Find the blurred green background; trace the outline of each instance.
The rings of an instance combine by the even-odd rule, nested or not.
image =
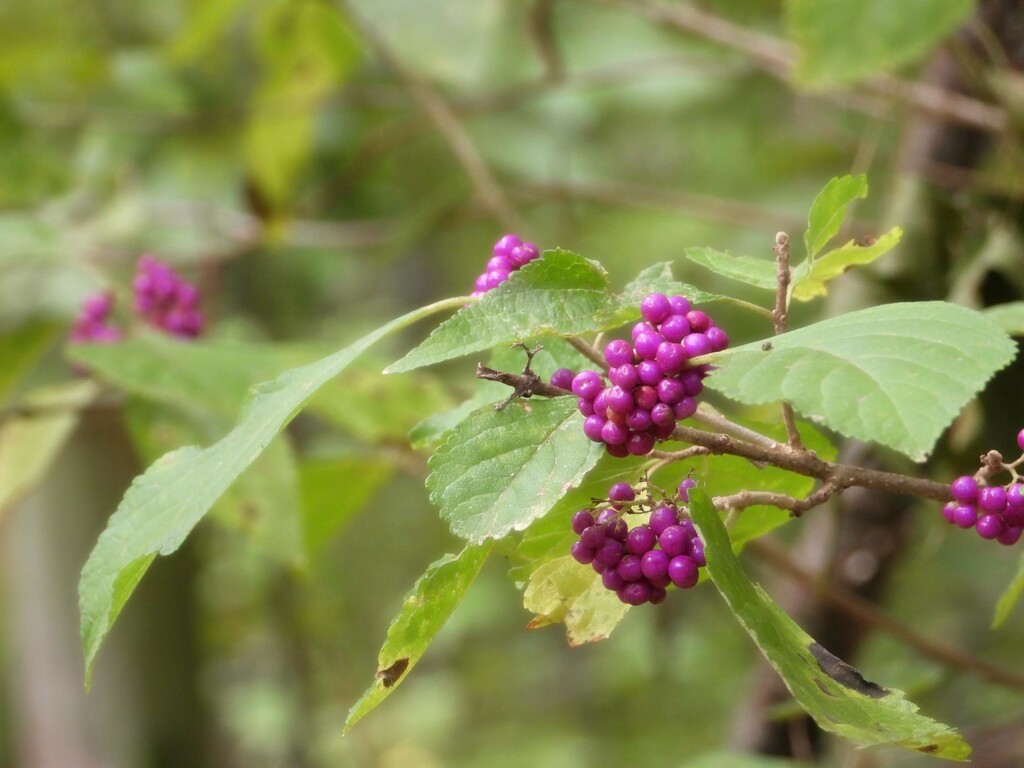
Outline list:
[[[697,245],[767,257],[778,229],[799,241],[813,195],[834,175],[868,173],[872,195],[857,206],[846,236],[873,235],[896,223],[908,230],[901,248],[863,276],[840,279],[828,300],[796,313],[795,321],[897,298],[950,298],[976,307],[1022,297],[1020,105],[1024,24],[1014,2],[885,3],[878,0],[714,0],[656,5],[628,0],[166,0],[9,0],[0,12],[0,560],[0,766],[265,766],[500,767],[683,766],[731,744],[757,678],[754,648],[712,588],[674,597],[657,610],[633,610],[608,642],[570,649],[558,628],[524,631],[530,616],[496,556],[403,688],[342,740],[346,712],[373,678],[378,648],[404,594],[430,561],[459,546],[426,501],[424,451],[411,449],[405,434],[421,419],[473,393],[473,359],[414,376],[383,378],[378,372],[427,332],[418,327],[346,373],[299,419],[176,554],[154,564],[101,654],[90,694],[83,691],[75,593],[78,570],[132,478],[167,449],[224,435],[247,386],[333,350],[413,306],[469,292],[497,237],[511,230],[545,248],[564,247],[604,263],[617,287],[654,261],[671,261],[683,281],[763,301],[683,260],[683,248]],[[108,288],[118,293],[123,324],[137,257],[149,251],[201,285],[211,344],[236,351],[191,399],[164,396],[156,360],[116,378],[84,406],[68,402],[79,384],[63,354],[67,330],[84,295]],[[990,632],[992,606],[1016,570],[1016,555],[942,526],[935,507],[914,510],[882,606],[923,632],[1005,665],[1019,665],[1024,616]],[[907,690],[929,715],[964,729],[983,766],[1019,765],[1024,750],[1022,694],[937,664],[883,635],[871,635],[855,660],[868,677]],[[999,376],[988,399],[965,413],[926,472],[947,480],[987,447],[1008,448],[1022,418],[1017,368]],[[929,759],[829,742],[820,759],[835,766],[912,766]],[[715,316],[738,342],[765,331],[723,308]],[[23,427],[41,413],[51,419],[44,434]],[[55,404],[39,405],[40,391],[58,392]]]

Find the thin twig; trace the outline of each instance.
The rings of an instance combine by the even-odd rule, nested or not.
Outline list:
[[[591,345],[578,337],[572,336],[566,337],[566,341],[578,351],[597,365],[603,370],[607,371],[609,366],[601,353]]]
[[[713,497],[713,503],[717,509],[733,511],[739,511],[752,506],[761,505],[771,506],[790,511],[794,517],[799,517],[803,513],[823,503],[833,496],[841,492],[840,488],[831,483],[825,483],[802,500],[785,494],[759,491],[742,491],[729,496]]]
[[[788,316],[789,287],[791,283],[789,237],[786,232],[777,232],[773,249],[776,256],[776,288],[775,305],[773,315],[775,335],[784,334],[787,328]],[[785,425],[790,446],[796,449],[802,449],[803,445],[792,406],[787,402],[783,401],[781,405],[783,420]]]
[[[536,49],[544,69],[544,81],[548,83],[558,83],[564,79],[565,69],[561,54],[554,31],[554,8],[556,0],[535,0],[528,15],[528,25],[527,30],[531,41]]]
[[[348,0],[339,0],[340,4],[362,37],[404,85],[414,100],[430,120],[434,123],[472,183],[481,201],[506,228],[513,230],[521,230],[521,220],[453,110],[415,70],[405,65],[379,33],[355,12]]]
[[[718,411],[710,403],[703,402],[698,405],[697,411],[692,418],[697,421],[718,431],[726,433],[743,440],[775,451],[785,446],[776,440],[732,421]]]
[[[671,6],[657,5],[645,0],[584,0],[589,3],[619,8],[636,13],[665,28],[696,35],[743,54],[768,73],[788,83],[795,68],[796,58],[791,46],[776,38],[758,32],[702,10],[687,2]],[[890,75],[878,75],[860,82],[856,88],[900,103],[904,103],[923,113],[955,123],[994,133],[1004,132],[1011,124],[1005,109],[923,82],[909,82]]]
[[[924,655],[948,666],[957,668],[977,675],[989,681],[1008,688],[1024,690],[1024,675],[1013,670],[998,666],[956,647],[937,642],[885,613],[871,602],[834,583],[825,583],[814,574],[794,562],[784,550],[762,538],[748,543],[745,549],[756,558],[787,576],[813,589],[820,597],[859,622],[885,632]]]

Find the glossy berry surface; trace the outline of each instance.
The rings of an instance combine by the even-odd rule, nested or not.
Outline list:
[[[135,311],[152,325],[178,338],[195,338],[201,334],[205,325],[205,318],[199,306],[200,296],[198,289],[179,275],[167,264],[149,255],[140,258],[133,284]]]
[[[506,282],[512,273],[541,256],[539,250],[533,243],[524,242],[517,236],[513,234],[505,234],[492,246],[492,255],[484,270],[476,279],[472,296],[478,297]]]

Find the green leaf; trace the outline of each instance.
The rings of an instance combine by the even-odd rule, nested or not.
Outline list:
[[[308,460],[301,463],[299,472],[305,524],[306,550],[312,556],[321,551],[343,526],[364,508],[367,503],[392,475],[393,470],[391,466],[377,458],[357,455],[336,458]]]
[[[808,269],[799,270],[800,274],[795,274],[792,286],[792,297],[801,301],[807,301],[827,294],[826,283],[856,265],[869,264],[895,247],[901,239],[903,232],[898,226],[893,228],[868,245],[861,245],[852,240],[845,244],[828,252],[814,261]]]
[[[279,435],[211,508],[210,515],[214,521],[246,537],[249,545],[262,554],[276,561],[291,565],[299,565],[305,561],[306,552],[303,542],[296,460],[291,444],[285,435]],[[204,442],[227,431],[227,426],[219,420],[204,416],[194,416],[154,401],[136,399],[130,401],[125,411],[126,426],[136,448],[147,462],[152,462],[168,451],[195,442]]]
[[[929,51],[969,17],[975,8],[975,0],[931,0],[925,3],[894,3],[883,0],[786,0],[786,19],[789,37],[799,45],[800,55],[796,71],[797,78],[805,83],[819,85],[846,83],[917,60]]]
[[[918,714],[918,708],[899,690],[887,689],[864,680],[858,671],[842,662],[814,641],[759,588],[749,581],[733,551],[728,534],[705,492],[698,487],[690,492],[690,511],[705,546],[707,568],[714,583],[739,621],[783,680],[794,697],[820,727],[863,745],[883,745],[899,747],[953,760],[965,760],[971,749],[954,729]]]
[[[26,324],[0,336],[0,349],[4,350],[0,358],[0,404],[7,402],[15,390],[57,338],[58,329],[53,326],[41,324]]]
[[[513,530],[523,530],[535,519],[543,515],[572,487],[578,484],[600,457],[602,448],[583,436],[580,417],[573,397],[561,397],[548,400],[514,402],[500,412],[489,406],[477,411],[453,430],[448,440],[429,461],[431,473],[427,481],[431,499],[454,534],[475,543],[491,538],[502,538]]]
[[[1007,365],[1016,354],[1016,345],[988,319],[972,310],[942,301],[892,304],[862,310],[826,320],[773,338],[767,350],[758,342],[716,354],[713,359],[719,369],[705,381],[709,387],[741,402],[755,404],[785,400],[807,417],[849,437],[881,443],[920,461],[925,458],[942,432],[966,404],[996,372]]]
[[[776,287],[776,266],[774,261],[746,256],[737,256],[710,248],[687,248],[684,253],[689,260],[710,270],[715,273],[758,288],[774,291]]]
[[[236,417],[241,402],[252,385],[309,359],[293,352],[269,345],[234,342],[183,342],[164,334],[148,331],[115,345],[69,345],[65,352],[71,360],[86,366],[108,383],[126,392],[177,407],[186,412],[210,411],[229,418]]]
[[[1024,336],[1024,302],[1011,302],[987,308],[983,313],[1004,331],[1014,336]]]
[[[600,575],[566,555],[543,564],[533,571],[524,593],[524,607],[536,615],[527,627],[533,629],[560,622],[565,623],[569,645],[574,646],[605,639],[625,615],[629,607],[621,602],[614,593],[604,588]]]
[[[695,304],[718,298],[672,280],[668,265],[659,264],[645,270],[618,297],[610,292],[607,274],[599,264],[567,251],[552,250],[511,275],[509,280],[466,307],[435,329],[427,339],[401,359],[387,368],[384,373],[398,373],[538,336],[570,336],[615,328],[639,317],[639,305],[641,297],[655,290],[685,293]]]
[[[457,556],[447,555],[431,565],[406,597],[399,613],[388,629],[387,637],[378,657],[378,668],[375,680],[349,712],[344,727],[345,733],[390,695],[408,675],[459,603],[482,567],[491,549],[491,544],[468,546]]]
[[[134,481],[97,543],[83,569],[79,585],[82,642],[88,680],[97,651],[142,574],[156,555],[173,553],[205,514],[322,385],[342,372],[356,357],[378,340],[432,314],[461,305],[466,298],[458,297],[417,309],[385,325],[325,359],[285,373],[278,378],[255,388],[243,407],[240,422],[228,435],[207,449],[189,446],[165,455]],[[131,578],[124,577],[128,569],[132,569]]]
[[[81,380],[65,384],[36,390],[19,403],[17,414],[7,417],[0,425],[0,514],[15,505],[40,482],[79,421],[79,411],[97,396],[99,389],[93,381]]]
[[[992,626],[997,628],[1004,624],[1024,592],[1024,555],[1022,555],[1019,564],[1018,572],[1001,596],[997,604]]]
[[[866,176],[862,175],[838,177],[831,179],[817,196],[812,204],[808,219],[808,227],[804,237],[808,260],[812,262],[817,255],[838,232],[845,219],[847,206],[856,199],[867,197],[868,188]]]

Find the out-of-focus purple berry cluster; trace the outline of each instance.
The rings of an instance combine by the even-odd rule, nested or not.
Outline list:
[[[581,537],[571,547],[571,556],[581,564],[589,564],[600,575],[604,587],[614,592],[623,603],[636,606],[647,602],[658,604],[666,598],[668,588],[690,589],[698,583],[701,568],[706,565],[703,545],[685,509],[669,501],[655,505],[646,522],[630,528],[622,515],[631,511],[637,494],[628,483],[617,483],[610,488],[607,502],[575,512],[571,523],[573,531]],[[688,491],[696,483],[688,478],[679,487],[679,499],[688,502]]]
[[[199,306],[199,293],[196,287],[182,278],[168,265],[145,254],[139,260],[136,276],[133,282],[135,311],[153,325],[176,337],[195,338],[203,331],[204,318]]]
[[[114,306],[114,296],[108,293],[88,295],[83,302],[70,333],[70,342],[75,343],[88,343],[111,344],[118,342],[122,335],[120,330],[108,322]]]
[[[166,264],[147,254],[139,259],[134,285],[134,311],[149,323],[174,336],[191,339],[201,335],[205,324],[203,314],[199,307],[200,296],[197,288],[185,280]],[[123,332],[110,322],[114,304],[114,294],[106,293],[86,296],[68,338],[73,343],[96,343],[111,344],[120,341]]]
[[[972,528],[984,539],[995,540],[1004,545],[1011,546],[1017,543],[1024,532],[1024,486],[1018,479],[1006,486],[992,486],[978,482],[976,477],[966,475],[956,478],[951,484],[950,489],[954,500],[943,506],[943,517],[951,524],[964,529]],[[1020,430],[1017,437],[1018,446],[1024,452],[1024,430]]]
[[[678,422],[693,415],[697,408],[696,397],[701,393],[708,366],[689,364],[692,358],[726,349],[729,343],[728,335],[703,312],[693,309],[685,297],[651,294],[643,299],[640,306],[644,320],[632,328],[633,343],[615,339],[605,346],[604,357],[609,366],[608,383],[596,371],[583,371],[572,378],[571,391],[578,396],[579,409],[585,418],[583,429],[588,439],[604,443],[612,456],[645,455],[653,449],[656,441],[668,439]]]
[[[529,242],[524,242],[514,234],[506,234],[495,243],[492,250],[492,258],[488,261],[485,271],[478,276],[475,282],[475,289],[471,295],[475,297],[481,296],[507,280],[509,275],[540,256],[537,246]]]

